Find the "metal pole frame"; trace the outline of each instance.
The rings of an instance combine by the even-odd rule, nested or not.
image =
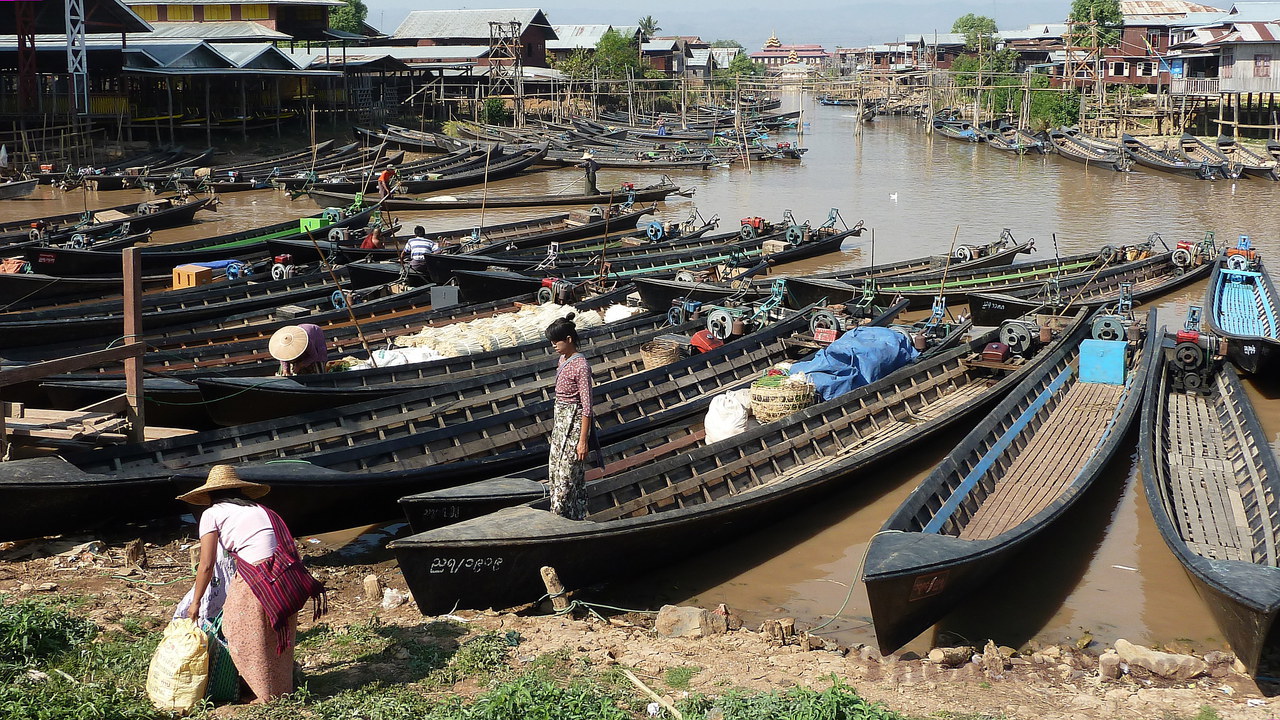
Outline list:
[[[71,80],[70,109],[74,114],[85,115],[90,113],[88,86],[87,67],[86,22],[84,0],[64,0],[67,37],[67,67]]]

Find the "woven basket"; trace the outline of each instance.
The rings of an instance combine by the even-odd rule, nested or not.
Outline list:
[[[805,408],[812,404],[815,392],[814,386],[806,382],[790,382],[779,384],[767,382],[762,377],[751,385],[751,406],[752,414],[758,422],[765,423],[780,419]]]
[[[680,357],[680,347],[672,342],[654,340],[644,343],[641,347],[641,354],[644,367],[647,370],[659,367],[676,362]]]

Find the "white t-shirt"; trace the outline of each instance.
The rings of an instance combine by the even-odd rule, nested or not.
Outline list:
[[[270,557],[277,547],[277,541],[269,516],[261,506],[243,506],[232,503],[214,503],[201,514],[199,525],[199,533],[201,537],[213,531],[218,531],[220,546],[238,555],[240,559],[251,564],[257,563]]]

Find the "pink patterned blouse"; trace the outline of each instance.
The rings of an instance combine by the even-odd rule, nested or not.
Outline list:
[[[592,377],[589,366],[584,356],[578,352],[567,359],[561,358],[557,372],[555,388],[555,401],[563,403],[580,404],[583,418],[590,418],[592,413]]]

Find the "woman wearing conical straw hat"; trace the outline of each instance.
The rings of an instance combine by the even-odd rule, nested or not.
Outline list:
[[[252,567],[269,561],[283,542],[296,553],[293,538],[274,513],[254,501],[270,492],[270,486],[242,480],[231,466],[220,465],[212,467],[205,483],[177,498],[193,505],[206,507],[199,520],[200,553],[189,616],[193,621],[200,622],[201,600],[209,588],[218,556],[227,555],[233,558],[236,571],[225,591],[226,595],[222,610],[222,629],[235,666],[252,695],[249,702],[266,703],[293,690],[293,640],[297,622],[296,613],[277,629],[249,583]]]

